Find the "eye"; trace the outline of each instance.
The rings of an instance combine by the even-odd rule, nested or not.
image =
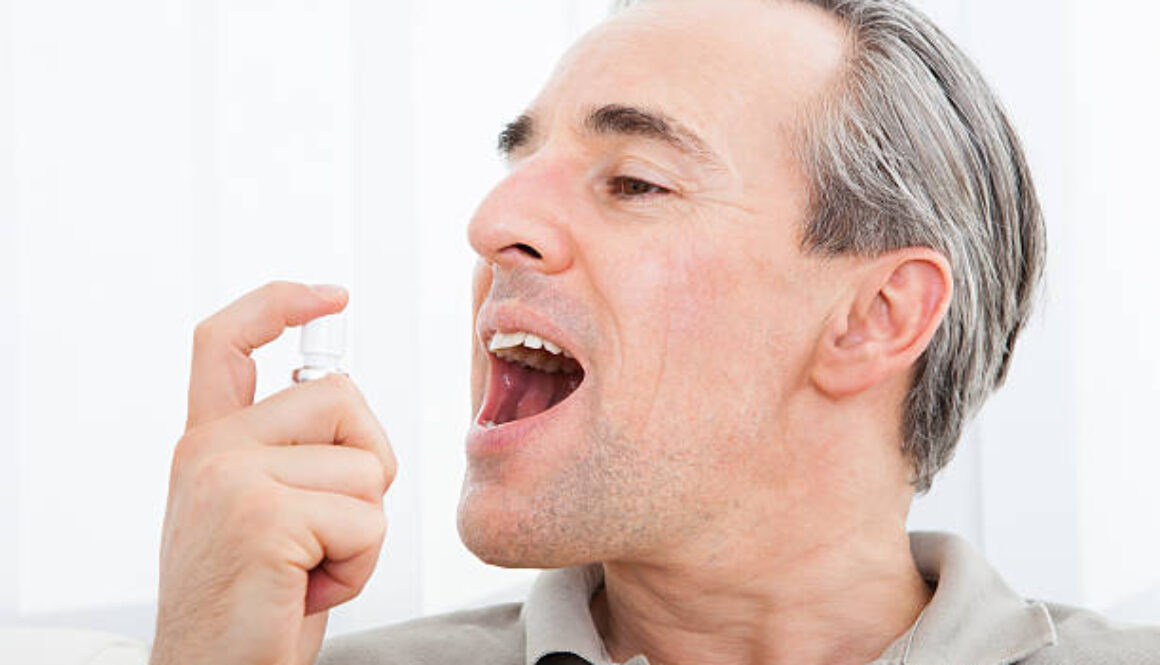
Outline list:
[[[608,183],[609,193],[616,198],[628,199],[656,195],[672,193],[668,189],[640,179],[624,176],[617,176],[609,179]]]

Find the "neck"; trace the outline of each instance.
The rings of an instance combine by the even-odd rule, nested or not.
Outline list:
[[[913,563],[904,524],[890,528],[880,523],[831,533],[829,537],[791,548],[781,539],[776,549],[748,550],[750,557],[736,555],[747,548],[725,547],[700,561],[659,565],[617,562],[605,562],[605,586],[592,600],[593,617],[613,660],[623,662],[638,654],[645,654],[652,665],[702,663],[708,665],[837,665],[870,663],[912,626],[932,594]]]

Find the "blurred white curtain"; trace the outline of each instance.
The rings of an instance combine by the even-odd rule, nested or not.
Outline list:
[[[1001,0],[928,0],[922,3],[977,61],[1003,99],[1024,142],[1047,217],[1050,245],[1046,292],[1030,329],[1019,343],[1008,384],[984,410],[960,461],[977,479],[977,532],[968,534],[1021,592],[1030,596],[1085,604],[1122,618],[1160,622],[1160,484],[1160,436],[1150,417],[1160,399],[1160,361],[1150,340],[1160,321],[1156,306],[1160,285],[1153,256],[1160,245],[1160,219],[1152,194],[1160,136],[1154,117],[1160,98],[1160,45],[1152,34],[1160,7],[1134,0],[1009,3]],[[971,484],[955,481],[961,470],[953,467],[947,477],[958,490],[955,497],[930,497],[941,509],[929,515],[920,499],[915,520],[925,527],[964,511]]]
[[[429,3],[120,0],[93,5],[71,0],[0,0],[0,214],[0,304],[5,312],[0,341],[14,365],[0,376],[0,523],[7,545],[0,554],[0,615],[33,623],[69,621],[148,637],[171,447],[181,435],[192,327],[239,294],[274,278],[344,283],[352,289],[347,366],[390,431],[402,469],[387,502],[391,528],[378,571],[361,598],[335,613],[331,631],[342,632],[501,595],[530,576],[483,568],[458,543],[453,520],[468,413],[465,335],[470,331],[468,289],[472,261],[463,230],[472,208],[501,173],[493,148],[495,132],[530,99],[579,23],[596,19],[591,3],[522,0],[496,8],[469,2]],[[293,333],[257,352],[259,398],[283,387],[297,359]]]
[[[103,628],[151,631],[146,618],[155,593],[157,552],[171,449],[182,432],[192,326],[243,292],[275,278],[345,283],[352,291],[349,366],[397,441],[400,458],[418,466],[418,408],[417,293],[409,287],[418,272],[418,229],[413,220],[413,22],[410,2],[144,1],[4,0],[3,133],[13,145],[0,156],[16,192],[3,201],[6,269],[17,273],[4,292],[5,323],[17,334],[14,366],[0,380],[16,411],[2,448],[4,474],[15,468],[20,494],[0,507],[3,524],[14,523],[16,564],[0,573],[15,588],[4,603],[26,619],[89,616]],[[391,497],[392,547],[381,558],[381,572],[360,602],[365,623],[411,616],[420,610],[418,473],[404,474]],[[260,397],[284,386],[296,360],[292,334],[258,353]]]
[[[1160,274],[1157,270],[1157,252],[1160,247],[1160,208],[1156,203],[1160,133],[1156,110],[1160,107],[1160,43],[1153,28],[1160,23],[1160,5],[1129,0],[1078,3],[1072,22],[1074,82],[1071,110],[1072,134],[1067,209],[1071,212],[1076,244],[1070,282],[1080,315],[1072,321],[1077,347],[1074,389],[1079,405],[1079,496],[1084,596],[1095,604],[1122,607],[1128,616],[1147,616],[1160,623],[1160,432],[1154,420],[1160,400],[1160,355],[1156,351],[1156,334],[1160,327]]]
[[[15,545],[18,527],[18,494],[19,462],[17,445],[19,408],[18,388],[14,366],[17,355],[17,330],[15,311],[19,295],[19,261],[20,253],[16,221],[16,184],[15,161],[12,157],[15,139],[11,105],[9,101],[13,71],[12,49],[5,46],[12,42],[11,8],[7,0],[0,0],[0,312],[0,357],[10,359],[7,372],[0,373],[0,572],[0,604],[0,618],[16,615],[18,607],[18,569],[19,555]]]

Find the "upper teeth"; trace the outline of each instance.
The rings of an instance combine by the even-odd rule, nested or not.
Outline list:
[[[489,345],[489,351],[494,351],[522,346],[536,350],[542,349],[554,355],[562,355],[567,358],[572,358],[571,354],[557,345],[534,334],[528,332],[519,331],[508,333],[497,332],[491,339]]]

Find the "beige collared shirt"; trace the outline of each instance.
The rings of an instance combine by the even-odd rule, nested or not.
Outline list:
[[[916,622],[870,665],[1160,665],[1160,627],[1115,625],[1088,611],[1025,600],[1012,591],[976,550],[962,538],[944,533],[913,533],[910,546],[920,573],[935,587],[935,594]],[[543,572],[537,580],[526,602],[438,616],[328,640],[318,661],[319,665],[453,664],[494,665],[612,665],[589,611],[589,602],[602,581],[602,567],[592,566]],[[638,655],[623,665],[649,665],[646,656]]]

